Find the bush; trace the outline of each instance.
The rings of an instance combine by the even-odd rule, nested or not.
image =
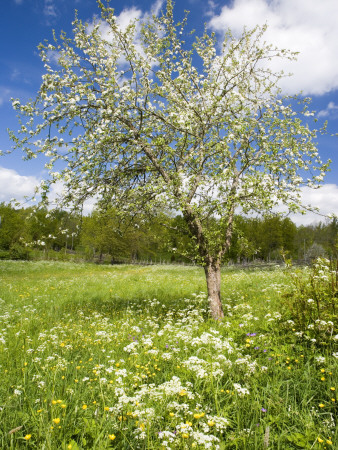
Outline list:
[[[287,293],[284,297],[284,304],[289,312],[297,327],[304,332],[305,336],[312,338],[320,336],[321,340],[324,338],[330,338],[338,332],[337,326],[338,310],[338,261],[330,261],[324,258],[318,258],[308,270],[299,270],[291,273],[292,288],[292,292]]]
[[[17,243],[14,243],[10,248],[9,253],[9,257],[10,259],[19,260],[29,260],[31,255],[31,251],[28,248],[21,245]]]
[[[0,261],[1,259],[4,260],[11,259],[10,256],[10,252],[7,250],[1,250],[0,248]]]

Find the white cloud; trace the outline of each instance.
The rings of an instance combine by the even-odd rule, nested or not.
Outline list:
[[[164,0],[158,0],[152,5],[151,9],[151,13],[157,16],[158,16],[163,6],[164,2]]]
[[[134,21],[141,18],[142,16],[142,11],[135,7],[131,7],[133,8],[125,8],[117,17],[117,24],[122,31],[125,31],[129,24]]]
[[[237,36],[241,34],[244,26],[250,29],[257,25],[269,24],[265,37],[266,41],[280,47],[300,52],[297,63],[284,60],[275,61],[272,66],[274,70],[282,70],[286,73],[293,73],[292,77],[282,80],[281,86],[285,92],[292,94],[302,91],[305,95],[323,94],[338,88],[338,29],[337,25],[338,9],[338,2],[334,0],[296,0],[234,0],[230,6],[223,6],[220,14],[212,16],[209,22],[211,28],[222,33],[229,28]]]
[[[319,116],[317,117],[326,117],[334,115],[335,116],[338,111],[338,105],[337,105],[333,102],[329,102],[326,109],[319,111],[317,115]]]
[[[41,180],[34,176],[29,176],[21,175],[16,171],[12,169],[8,169],[0,166],[0,202],[8,203],[13,199],[21,203],[23,207],[27,207],[36,204],[36,202],[30,201],[31,198],[35,197],[35,188],[39,185]],[[51,207],[56,205],[56,201],[63,193],[63,184],[61,181],[52,185],[48,198],[49,198]],[[95,197],[86,200],[83,205],[83,214],[90,214],[93,210],[98,199],[99,198]],[[36,195],[37,200],[39,200],[39,195]]]
[[[312,189],[308,187],[302,188],[302,202],[306,205],[310,204],[313,207],[318,207],[320,214],[325,215],[334,214],[338,217],[338,185],[334,184],[324,184],[320,189]],[[325,217],[311,212],[309,212],[305,215],[297,214],[293,214],[288,217],[297,225],[306,225],[320,221],[325,222]]]
[[[164,3],[164,0],[156,0],[155,2],[150,4],[149,10],[145,12],[138,8],[134,6],[130,8],[124,8],[119,15],[116,16],[116,22],[121,31],[125,31],[129,24],[136,21],[136,26],[135,30],[134,43],[136,50],[139,54],[144,56],[144,52],[140,41],[140,37],[141,23],[147,20],[152,14],[159,15],[160,12]],[[101,23],[99,28],[101,36],[105,41],[110,42],[112,41],[113,37],[110,30],[110,27],[106,22]],[[95,15],[93,21],[88,23],[87,32],[91,33],[97,20]],[[126,64],[126,60],[123,56],[118,60],[118,64],[122,66]]]
[[[10,98],[10,90],[8,88],[1,86],[0,87],[0,106],[6,102],[9,102]]]
[[[45,0],[44,5],[43,14],[47,17],[55,17],[57,16],[57,12],[56,7],[53,1],[54,0]]]
[[[19,174],[14,170],[0,167],[0,202],[9,202],[13,197],[19,201],[24,201],[24,196],[30,197],[34,196],[34,191],[35,187],[39,184],[39,180],[34,176],[24,176]]]

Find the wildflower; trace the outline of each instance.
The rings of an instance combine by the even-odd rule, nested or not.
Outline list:
[[[86,410],[87,409],[87,405],[85,403],[82,407],[83,410]]]
[[[330,389],[331,391],[335,391],[335,387],[331,387]]]
[[[108,435],[109,439],[113,441],[116,437],[114,434],[110,434]]]
[[[60,423],[60,418],[55,418],[51,421],[53,421],[53,423],[58,424]]]
[[[28,435],[25,435],[24,439],[28,441],[29,440],[30,440],[32,435],[30,434],[26,434]]]
[[[212,420],[210,420],[207,422],[210,427],[214,426],[215,424],[216,423]]]
[[[325,381],[325,377],[321,377],[321,381]]]
[[[266,412],[268,411],[264,408],[261,408],[261,411],[265,413]]]
[[[326,440],[326,442],[328,445],[332,445],[332,443],[331,439],[327,439],[329,440]]]
[[[189,438],[189,434],[187,433],[182,433],[182,438]]]
[[[323,443],[325,441],[319,437],[317,439],[319,443]]]
[[[321,408],[323,408],[325,405],[322,403],[320,403],[319,406]]]

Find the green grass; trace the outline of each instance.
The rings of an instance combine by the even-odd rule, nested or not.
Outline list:
[[[337,417],[336,392],[337,384],[337,340],[323,329],[323,338],[314,339],[308,330],[299,329],[286,305],[284,295],[290,283],[290,277],[282,269],[243,271],[225,269],[222,274],[222,291],[226,318],[218,322],[210,320],[206,301],[204,272],[201,268],[174,266],[98,266],[87,264],[2,261],[0,265],[0,374],[0,448],[77,449],[188,449],[192,448],[257,449],[338,448],[338,437],[334,434]]]

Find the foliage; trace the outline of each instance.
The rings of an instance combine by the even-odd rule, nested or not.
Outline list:
[[[1,288],[0,315],[2,325],[0,333],[0,366],[2,381],[0,387],[0,448],[123,449],[244,449],[260,450],[264,448],[309,449],[337,448],[337,382],[338,356],[334,336],[323,345],[299,338],[295,325],[281,310],[281,296],[289,287],[289,275],[278,268],[269,271],[253,270],[225,270],[223,276],[224,307],[228,318],[213,322],[208,316],[202,269],[195,267],[168,267],[102,266],[72,263],[0,261]]]
[[[9,253],[9,259],[18,260],[29,260],[31,255],[31,253],[30,249],[18,243],[14,243],[10,248]]]
[[[11,205],[0,204],[1,221],[0,230],[0,259],[7,259],[11,257],[9,250],[12,245],[17,244],[31,249],[30,258],[37,259],[74,260],[128,262],[134,261],[171,262],[196,262],[195,250],[187,224],[181,214],[174,217],[164,212],[151,219],[143,217],[128,217],[123,222],[117,211],[111,208],[104,212],[95,210],[88,216],[82,216],[63,211],[50,211],[43,209],[33,212],[32,208],[23,208],[16,211]],[[262,261],[281,261],[285,256],[297,261],[310,262],[311,255],[333,256],[337,251],[338,234],[335,220],[325,224],[321,223],[314,225],[296,227],[289,218],[272,217],[254,218],[235,216],[234,229],[229,252],[224,256],[223,263]],[[218,227],[217,219],[213,226]]]
[[[334,335],[338,334],[338,262],[329,260],[324,258],[318,258],[308,270],[299,270],[291,273],[293,290],[290,294],[286,295],[286,304],[290,311],[292,318],[300,329],[302,338],[318,340],[320,342],[325,341]]]

